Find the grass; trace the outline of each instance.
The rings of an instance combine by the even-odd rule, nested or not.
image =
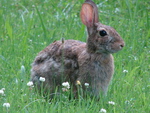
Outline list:
[[[79,16],[81,5],[84,1],[60,0],[11,0],[1,0],[0,7],[0,78],[0,89],[5,87],[5,96],[0,95],[0,109],[2,113],[8,112],[13,113],[19,112],[24,113],[42,113],[40,112],[48,113],[63,112],[68,113],[73,112],[86,113],[99,112],[101,108],[106,109],[108,113],[146,113],[150,112],[150,95],[149,97],[150,89],[150,4],[149,0],[141,1],[143,0],[113,0],[109,1],[105,0],[97,1],[99,0],[93,0],[98,4],[101,23],[112,26],[118,31],[125,41],[126,45],[123,50],[116,54],[114,54],[115,62],[115,73],[111,84],[110,84],[107,97],[102,97],[100,101],[96,101],[91,99],[73,100],[69,101],[66,97],[61,100],[55,100],[50,103],[46,101],[40,96],[33,91],[26,85],[30,78],[30,74],[31,64],[38,52],[45,48],[48,45],[55,40],[60,40],[60,38],[81,40],[82,41],[86,41],[86,37],[85,26],[81,24]],[[7,102],[10,103],[10,108],[6,109],[2,104]],[[108,104],[108,101],[114,101],[115,105]],[[24,70],[20,68],[24,66]],[[124,72],[125,69],[129,72]]]

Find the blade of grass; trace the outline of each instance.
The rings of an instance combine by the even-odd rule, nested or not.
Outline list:
[[[40,20],[44,34],[44,38],[46,38],[47,37],[46,30],[43,20],[37,6],[35,5],[36,10]]]
[[[5,23],[5,27],[7,31],[7,33],[12,43],[13,39],[13,34],[12,25],[11,27],[10,22],[8,18]]]

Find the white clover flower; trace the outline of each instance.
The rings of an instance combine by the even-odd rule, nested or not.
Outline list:
[[[30,80],[27,84],[27,86],[33,86],[33,82],[31,81]]]
[[[83,84],[87,87],[89,87],[89,83],[87,83]]]
[[[115,105],[115,102],[111,101],[109,101],[108,104]]]
[[[68,82],[63,82],[62,85],[63,86],[68,89],[70,88],[70,86]]]
[[[35,5],[32,5],[32,7],[35,7]]]
[[[0,94],[3,95],[4,95],[4,91],[2,90],[0,90]]]
[[[124,73],[128,73],[128,70],[123,70]]]
[[[120,9],[119,8],[115,8],[115,13],[120,12]]]
[[[106,111],[103,107],[100,111],[102,113],[106,113]]]
[[[45,79],[44,77],[40,77],[39,79],[42,83],[43,81],[44,83]]]
[[[63,93],[64,92],[68,91],[68,89],[66,88],[62,88]]]
[[[5,103],[4,102],[3,107],[9,108],[10,106],[10,104],[9,103]]]

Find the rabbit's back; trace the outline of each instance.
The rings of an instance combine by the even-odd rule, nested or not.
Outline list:
[[[44,77],[45,78],[45,82],[43,84],[45,89],[50,90],[51,90],[52,93],[54,91],[56,87],[54,86],[59,86],[63,83],[61,82],[69,81],[73,83],[77,80],[74,80],[77,78],[79,70],[78,59],[79,54],[81,54],[84,49],[85,47],[86,49],[86,43],[80,41],[72,40],[66,40],[64,41],[56,41],[51,44],[38,54],[34,61],[32,65],[31,74],[31,79],[39,88],[41,87],[41,83],[39,80],[40,77]]]

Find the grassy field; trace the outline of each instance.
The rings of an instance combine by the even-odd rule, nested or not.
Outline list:
[[[61,112],[68,113],[98,113],[103,108],[109,113],[150,113],[150,39],[150,1],[148,0],[93,0],[98,4],[100,21],[104,24],[112,26],[118,31],[125,41],[126,45],[123,50],[115,54],[114,53],[115,63],[115,72],[114,77],[109,87],[108,93],[107,97],[102,97],[100,101],[96,101],[92,99],[67,100],[68,98],[57,99],[50,102],[45,101],[44,99],[27,86],[27,83],[30,79],[30,74],[31,64],[38,52],[45,48],[48,45],[55,40],[60,40],[62,37],[66,39],[73,39],[85,41],[87,36],[85,26],[81,22],[79,16],[81,5],[85,0],[1,0],[0,5],[0,89],[5,88],[4,94],[0,94],[0,109],[1,113],[7,113],[5,112],[14,113],[57,113]],[[10,103],[10,107],[3,106],[3,103]],[[115,102],[115,105],[109,104],[109,100]]]

